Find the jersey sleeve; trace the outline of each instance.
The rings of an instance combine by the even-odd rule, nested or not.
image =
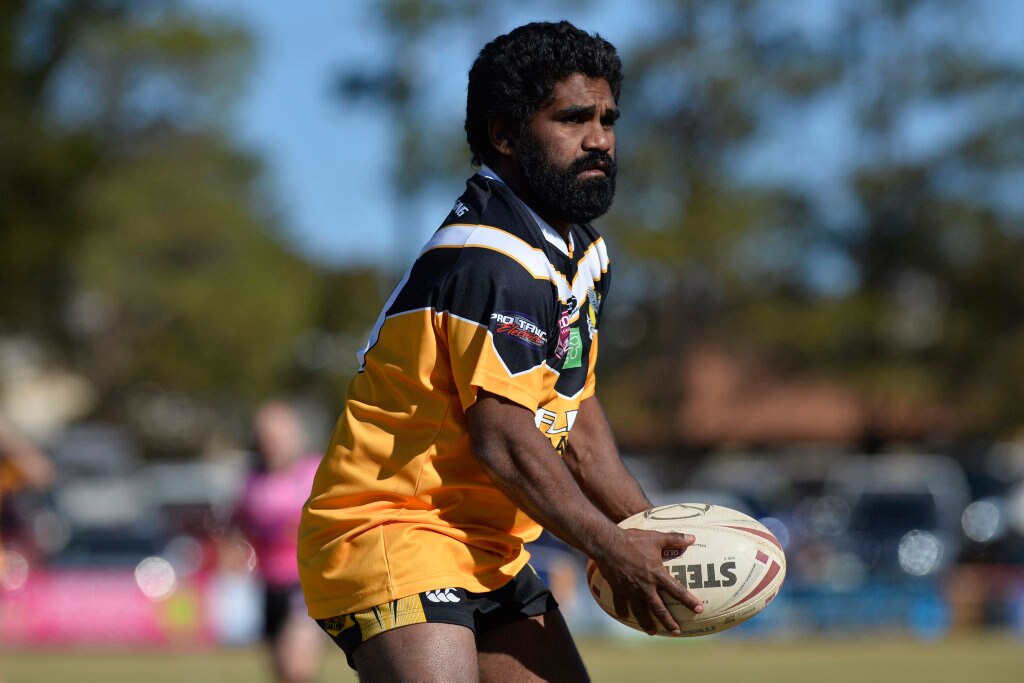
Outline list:
[[[453,380],[464,410],[474,403],[479,389],[502,396],[535,412],[544,394],[544,368],[551,346],[551,330],[555,323],[553,287],[549,280],[537,278],[519,262],[505,254],[488,249],[466,248],[446,284],[443,299],[446,318],[444,322]]]

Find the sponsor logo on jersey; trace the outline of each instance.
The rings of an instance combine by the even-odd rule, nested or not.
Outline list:
[[[461,217],[470,210],[465,206],[461,200],[457,200],[454,205],[453,210],[457,217]]]
[[[514,312],[495,312],[489,317],[496,323],[495,334],[505,335],[528,345],[540,348],[545,346],[547,342],[547,334],[536,322],[521,314]]]
[[[565,357],[569,349],[570,339],[570,329],[571,319],[578,309],[578,303],[575,296],[570,296],[568,300],[563,304],[558,322],[558,327],[559,339],[554,354],[557,360],[561,360]]]
[[[569,369],[581,367],[582,363],[583,347],[581,335],[578,327],[574,326],[569,329],[569,338],[566,356],[563,365],[563,369]]]
[[[579,410],[569,410],[563,413],[549,410],[545,408],[539,408],[535,414],[535,423],[538,429],[541,429],[546,435],[556,435],[570,432],[572,428]]]

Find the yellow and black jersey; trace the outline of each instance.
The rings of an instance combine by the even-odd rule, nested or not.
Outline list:
[[[359,357],[360,366],[318,472],[300,525],[299,568],[310,614],[319,619],[360,610],[427,590],[456,586],[475,592],[494,590],[512,578],[528,561],[523,544],[539,536],[540,528],[499,491],[471,454],[465,412],[474,402],[480,389],[508,398],[534,412],[537,427],[550,439],[554,449],[535,457],[555,457],[563,451],[581,401],[593,394],[598,331],[609,282],[609,262],[604,242],[590,225],[573,225],[567,241],[532,213],[500,180],[479,173],[468,181],[467,189],[391,295]]]

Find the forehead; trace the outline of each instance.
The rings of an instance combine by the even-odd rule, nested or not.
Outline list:
[[[552,102],[543,109],[559,110],[569,107],[584,107],[595,106],[599,108],[615,108],[616,104],[608,82],[602,78],[591,78],[577,72],[562,80],[555,83],[552,92]]]

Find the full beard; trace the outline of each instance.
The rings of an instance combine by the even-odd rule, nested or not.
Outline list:
[[[588,223],[606,213],[614,201],[617,168],[615,160],[607,153],[595,150],[584,155],[563,168],[552,162],[541,144],[527,132],[521,137],[518,152],[518,165],[529,196],[525,198],[538,213],[551,216],[562,221],[579,224]],[[584,179],[578,178],[581,172],[598,167],[601,163],[605,164],[606,176]]]

